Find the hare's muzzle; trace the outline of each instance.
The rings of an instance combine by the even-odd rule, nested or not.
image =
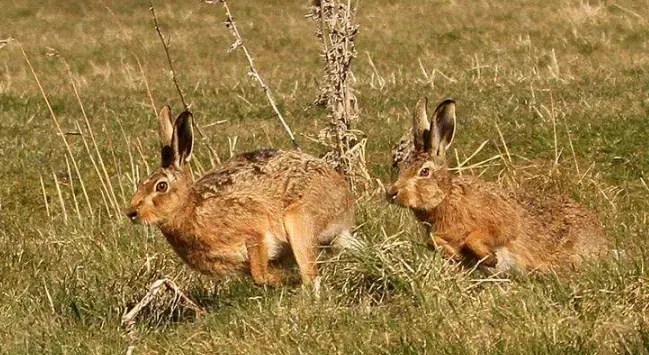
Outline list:
[[[132,208],[127,208],[124,212],[126,216],[131,222],[136,223],[138,222],[138,213],[136,209],[131,207]]]

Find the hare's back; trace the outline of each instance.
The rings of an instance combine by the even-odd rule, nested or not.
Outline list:
[[[608,251],[610,246],[604,232],[601,224],[595,213],[571,200],[568,199],[564,201],[562,210],[563,214],[562,223],[564,225],[563,229],[568,229],[569,231],[564,239],[566,244],[566,249],[574,260],[577,257],[595,257],[605,255]]]
[[[544,233],[538,235],[544,235],[547,240],[542,241],[546,250],[554,250],[556,262],[563,263],[566,258],[577,261],[584,257],[590,257],[602,255],[608,250],[608,243],[600,223],[595,213],[580,205],[570,198],[562,195],[543,194],[535,196],[527,196],[523,204],[528,213],[532,215]]]
[[[237,155],[226,162],[220,167],[209,172],[199,179],[194,186],[204,198],[215,197],[229,197],[243,195],[248,195],[262,199],[267,198],[275,199],[279,198],[287,204],[300,197],[307,190],[317,183],[325,183],[329,180],[345,180],[322,160],[304,153],[292,151],[283,151],[265,148]]]
[[[243,182],[250,181],[260,174],[269,161],[280,153],[272,149],[261,149],[259,150],[238,155],[226,161],[223,165],[212,170],[205,174],[194,184],[194,188],[204,197],[208,197],[212,195],[221,195],[231,188]]]

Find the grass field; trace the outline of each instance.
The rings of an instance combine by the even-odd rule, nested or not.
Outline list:
[[[649,253],[649,148],[649,1],[468,1],[358,1],[359,33],[354,73],[361,118],[357,127],[366,133],[368,166],[375,179],[390,182],[390,148],[410,125],[410,110],[421,95],[435,102],[451,95],[457,100],[459,121],[451,165],[468,157],[485,141],[490,141],[471,162],[476,163],[508,150],[513,161],[502,158],[472,171],[491,181],[521,178],[532,164],[548,189],[569,194],[597,211],[619,257],[611,257],[568,277],[538,276],[503,279],[460,270],[426,249],[410,212],[386,204],[379,193],[358,198],[357,235],[369,245],[357,255],[323,255],[321,269],[324,277],[319,299],[303,289],[257,287],[249,280],[214,280],[187,269],[156,229],[132,225],[116,211],[125,206],[138,180],[159,163],[152,99],[157,107],[170,103],[177,113],[182,107],[169,76],[164,51],[154,30],[147,2],[106,0],[36,1],[5,0],[0,7],[0,40],[11,36],[18,40],[0,47],[0,353],[124,354],[131,345],[133,354],[282,353],[377,353],[514,354],[649,353],[649,274],[645,267]],[[207,143],[225,160],[233,153],[263,147],[290,148],[290,144],[259,87],[249,78],[243,53],[226,51],[232,42],[221,7],[192,2],[157,1],[156,7],[183,89],[206,139],[196,145],[196,169],[209,168]],[[243,36],[288,121],[306,150],[321,155],[324,149],[308,140],[328,123],[325,110],[308,108],[317,95],[322,68],[314,24],[303,16],[308,12],[308,1],[241,1],[230,3]],[[208,311],[199,317],[165,294],[139,317],[129,333],[120,324],[123,313],[143,297],[151,283],[163,275],[174,279],[181,289]],[[78,165],[77,174],[19,45],[32,63]],[[98,145],[95,151],[88,127],[92,129]]]

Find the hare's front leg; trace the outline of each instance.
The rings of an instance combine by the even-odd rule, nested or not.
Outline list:
[[[260,233],[249,237],[246,240],[246,245],[250,267],[250,272],[255,283],[274,286],[282,284],[283,282],[282,278],[277,274],[272,272],[269,266],[269,254],[268,247],[264,235]]]
[[[463,247],[466,249],[479,260],[482,260],[482,265],[489,267],[495,267],[497,263],[497,259],[490,246],[491,245],[492,235],[485,229],[478,229],[471,232],[468,236]]]
[[[427,245],[430,249],[437,250],[441,248],[443,252],[445,257],[450,260],[459,261],[461,260],[461,255],[460,250],[455,247],[454,245],[447,241],[444,237],[434,233],[431,231],[427,231],[429,238],[427,241]]]

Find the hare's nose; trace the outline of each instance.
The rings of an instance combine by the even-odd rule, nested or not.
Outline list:
[[[124,211],[124,212],[128,219],[134,222],[137,220],[138,216],[137,210],[133,208],[129,208]]]

